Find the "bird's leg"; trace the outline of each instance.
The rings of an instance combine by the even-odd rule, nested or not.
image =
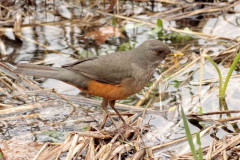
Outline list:
[[[106,113],[107,117],[105,117],[105,118],[109,117],[113,124],[115,128],[121,137],[125,140],[126,139],[119,129],[118,130],[117,126],[109,113],[107,107],[110,101],[106,99],[103,99],[101,106],[105,113]],[[102,123],[100,127],[102,127],[103,128],[105,124],[106,120],[106,118],[103,122],[103,125]]]
[[[115,107],[115,104],[116,100],[111,100],[110,99],[109,104],[111,107],[116,113],[122,121],[124,124],[124,125],[128,126],[124,119],[123,118]]]
[[[109,116],[107,108],[108,104],[108,100],[104,99],[103,100],[101,104],[101,106],[105,114],[104,115],[103,121],[102,122],[100,126],[100,129],[103,129],[107,120],[108,116]]]
[[[101,106],[107,116],[105,116],[105,117],[102,124],[101,123],[100,128],[103,128],[105,124],[107,117],[109,117],[113,124],[116,129],[117,129],[117,127],[114,121],[110,115],[108,111],[107,107],[109,103],[109,100],[105,99],[104,98],[101,104]]]
[[[108,116],[105,112],[104,110],[104,115],[103,120],[100,125],[100,129],[103,129],[106,123]]]
[[[109,104],[119,117],[122,121],[123,123],[124,128],[127,129],[125,133],[125,139],[129,137],[131,133],[132,135],[133,131],[132,133],[132,129],[135,133],[139,133],[139,131],[133,128],[133,127],[126,123],[126,122],[115,107],[115,104],[116,100],[111,100],[110,99]],[[127,130],[130,128],[131,130]]]

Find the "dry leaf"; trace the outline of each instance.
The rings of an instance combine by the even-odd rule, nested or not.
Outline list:
[[[109,37],[120,37],[125,38],[125,37],[122,33],[119,28],[112,26],[105,26],[107,27],[102,27],[98,29],[100,30],[94,30],[96,31],[89,32],[85,34],[85,37],[89,38],[89,37],[95,40],[97,44],[101,44],[105,42]]]

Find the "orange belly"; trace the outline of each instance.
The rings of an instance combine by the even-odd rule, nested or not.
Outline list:
[[[121,85],[108,84],[99,82],[94,80],[90,80],[88,84],[88,89],[86,90],[80,89],[84,92],[93,95],[105,98],[106,99],[112,100],[116,100],[123,99],[131,95],[131,90],[127,89],[129,88],[124,87]]]

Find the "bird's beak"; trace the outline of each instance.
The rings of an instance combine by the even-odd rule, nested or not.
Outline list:
[[[171,55],[173,55],[173,59],[175,68],[177,68],[179,65],[178,57],[181,57],[185,55],[181,52],[179,51],[173,51]]]
[[[171,55],[173,55],[175,57],[184,56],[184,54],[182,52],[178,51],[173,51]]]

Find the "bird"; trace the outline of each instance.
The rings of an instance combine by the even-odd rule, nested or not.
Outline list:
[[[36,77],[41,77],[55,79],[65,82],[76,87],[85,93],[103,98],[101,106],[107,117],[111,117],[107,109],[108,105],[112,108],[123,122],[125,124],[127,124],[115,107],[116,100],[124,99],[141,91],[151,79],[155,70],[162,61],[169,55],[173,54],[173,50],[165,43],[159,40],[147,40],[135,48],[128,51],[121,51],[110,54],[87,58],[86,59],[78,60],[73,63],[64,65],[60,67],[53,67],[41,65],[37,65],[28,63],[19,63],[14,71],[16,73],[35,76]]]

